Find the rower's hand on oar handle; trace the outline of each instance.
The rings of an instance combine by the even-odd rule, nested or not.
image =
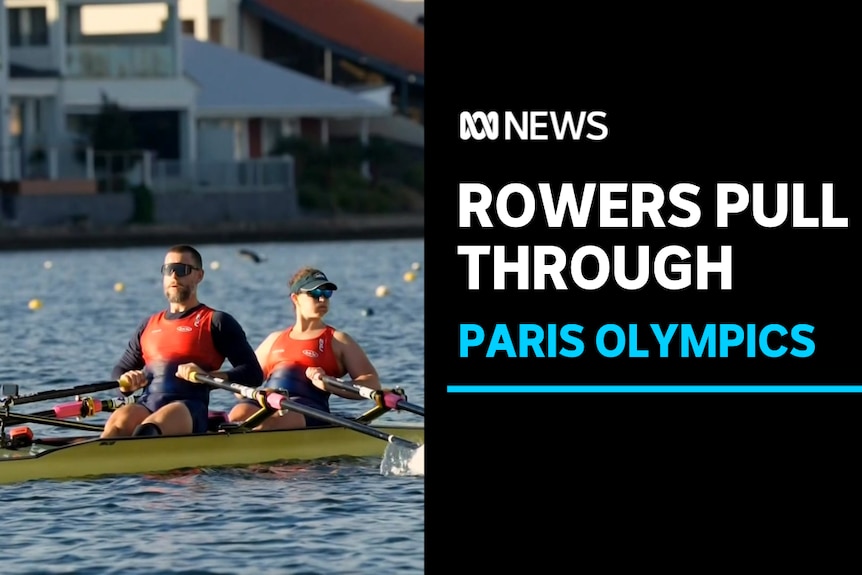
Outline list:
[[[308,367],[305,373],[306,377],[311,381],[313,385],[323,391],[327,391],[325,383],[323,380],[323,376],[327,373],[320,367]]]
[[[128,396],[145,386],[149,383],[145,372],[141,370],[130,370],[121,375],[118,381],[120,389],[124,396]]]
[[[203,369],[195,363],[186,363],[177,366],[176,376],[191,382],[196,383],[196,375],[208,375],[207,371]]]

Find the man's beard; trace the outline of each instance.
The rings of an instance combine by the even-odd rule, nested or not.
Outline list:
[[[166,290],[165,294],[167,298],[170,303],[183,303],[189,299],[191,295],[191,289],[183,286],[176,286],[174,289],[173,294],[170,290]]]

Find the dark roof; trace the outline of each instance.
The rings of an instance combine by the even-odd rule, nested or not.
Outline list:
[[[243,0],[242,7],[273,24],[311,41],[325,45],[335,52],[382,72],[402,77],[412,76],[417,84],[424,85],[424,30],[385,10],[362,0]]]
[[[59,77],[59,72],[54,70],[47,70],[34,68],[17,64],[11,63],[10,64],[9,74],[10,78],[52,78]]]

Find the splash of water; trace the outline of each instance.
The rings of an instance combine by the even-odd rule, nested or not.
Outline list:
[[[386,449],[380,465],[380,471],[382,475],[407,476],[425,476],[425,463],[424,444],[415,449],[395,444],[389,444]]]

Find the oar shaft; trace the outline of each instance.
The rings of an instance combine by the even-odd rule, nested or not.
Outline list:
[[[119,387],[119,382],[115,380],[107,381],[81,385],[63,390],[55,390],[40,392],[28,395],[9,397],[2,403],[9,406],[20,405],[42,401],[57,399],[78,395],[87,394],[114,389]]]
[[[103,431],[103,426],[74,421],[60,420],[53,417],[44,417],[38,414],[32,414],[10,413],[10,418],[4,420],[6,425],[19,425],[25,423],[41,424],[74,429],[99,432]]]
[[[356,393],[365,398],[374,401],[378,404],[391,409],[407,411],[421,416],[425,416],[424,407],[412,404],[396,393],[383,390],[376,390],[366,386],[352,382],[346,382],[338,378],[330,376],[322,376],[322,380],[327,384],[340,389]]]
[[[0,415],[0,420],[4,424],[8,426],[13,426],[29,422],[19,419],[16,414],[9,417],[7,417],[4,415]],[[25,415],[29,417],[50,417],[54,416],[54,410],[52,409]]]
[[[277,410],[283,409],[293,411],[362,433],[389,442],[415,449],[420,445],[410,441],[384,432],[378,429],[316,409],[300,404],[277,392],[264,389],[258,389],[193,372],[190,376],[191,380],[236,393]]]

